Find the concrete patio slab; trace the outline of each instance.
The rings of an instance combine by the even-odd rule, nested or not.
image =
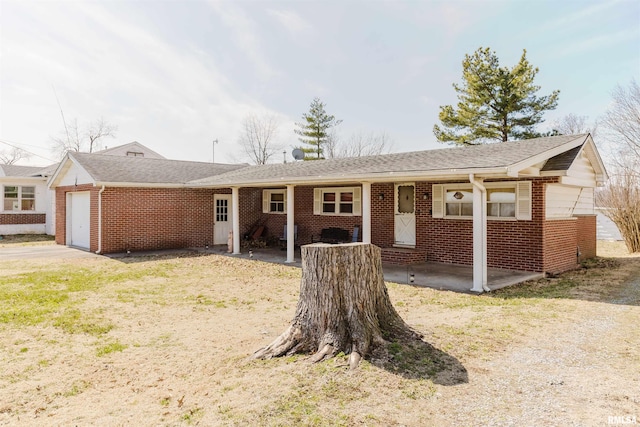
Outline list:
[[[422,286],[442,290],[470,293],[473,285],[473,272],[471,266],[459,265],[431,262],[401,266],[383,263],[384,281],[417,286]],[[527,281],[542,278],[543,274],[541,273],[489,268],[488,273],[488,286],[490,290],[495,290]],[[243,251],[240,255],[228,254],[226,246],[217,246],[207,249],[195,249],[200,252],[215,253],[235,257],[275,263],[285,264],[286,252],[272,248],[263,248]],[[286,265],[301,267],[301,259],[300,250],[297,248],[294,262]]]

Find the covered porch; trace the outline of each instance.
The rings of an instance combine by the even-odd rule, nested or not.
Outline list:
[[[473,266],[433,262],[424,262],[407,265],[399,265],[383,263],[384,281],[443,290],[466,293],[476,293],[471,291],[473,284]],[[228,254],[226,246],[215,246],[208,249],[198,249],[199,252],[220,254],[240,258],[273,263],[284,264],[300,268],[301,264],[300,248],[295,248],[294,262],[287,262],[285,252],[277,248],[264,248],[245,250],[239,254]],[[493,268],[487,268],[487,285],[491,291],[514,285],[525,281],[538,279],[543,277],[542,273]]]

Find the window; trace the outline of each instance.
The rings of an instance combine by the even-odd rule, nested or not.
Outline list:
[[[283,190],[263,190],[263,213],[286,213],[286,190],[282,189]]]
[[[228,199],[216,199],[216,222],[228,222],[229,207],[229,203]]]
[[[361,214],[361,189],[358,187],[341,187],[337,188],[316,188],[314,191],[314,214],[319,215],[332,215],[357,216]]]
[[[446,216],[448,217],[455,216],[460,217],[473,215],[473,204],[472,206],[473,193],[471,188],[455,189],[446,189]]]
[[[35,187],[31,186],[4,186],[3,196],[4,200],[3,211],[35,211]]]
[[[126,156],[137,157],[144,157],[144,153],[143,152],[127,151],[126,154]]]
[[[515,208],[516,198],[515,187],[511,188],[497,188],[493,189],[489,188],[487,190],[487,215],[490,217],[508,217],[515,218]]]
[[[484,184],[487,190],[487,217],[491,219],[500,219],[507,218],[525,220],[531,220],[531,181],[519,181],[517,182],[497,182]],[[432,214],[434,218],[473,218],[473,188],[466,184],[436,184],[432,186],[433,197]]]

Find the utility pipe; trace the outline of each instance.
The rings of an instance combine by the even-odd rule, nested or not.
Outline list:
[[[95,254],[101,254],[102,252],[102,194],[104,191],[106,187],[103,185],[99,191],[98,196],[98,249]]]
[[[487,202],[486,193],[486,189],[481,180],[477,179],[473,174],[469,174],[469,179],[473,187],[473,286],[471,291],[480,293],[484,291],[491,291],[487,285],[487,215],[486,208]]]

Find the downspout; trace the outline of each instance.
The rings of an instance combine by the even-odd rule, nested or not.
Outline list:
[[[105,189],[105,185],[103,185],[98,194],[98,249],[95,254],[101,254],[102,252],[102,193],[103,193]]]
[[[491,291],[487,285],[487,235],[486,188],[482,183],[482,181],[475,178],[474,174],[469,174],[470,183],[474,186],[473,199],[473,284],[472,291],[480,293],[484,291]]]

